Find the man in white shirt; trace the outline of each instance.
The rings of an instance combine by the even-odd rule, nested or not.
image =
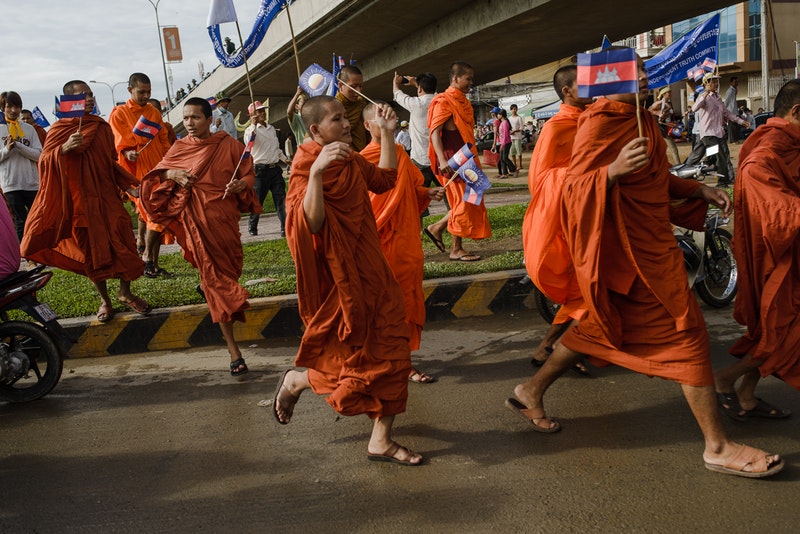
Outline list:
[[[244,137],[245,144],[249,141],[254,131],[255,137],[251,153],[255,169],[255,182],[254,187],[260,204],[263,204],[268,192],[271,191],[281,229],[281,237],[285,237],[285,202],[286,190],[281,163],[289,163],[288,159],[281,150],[276,130],[273,126],[267,123],[266,111],[269,107],[256,100],[247,108],[253,123],[245,130]],[[249,233],[252,237],[258,234],[259,214],[251,213],[249,219]]]
[[[395,138],[395,142],[402,145],[405,149],[407,153],[411,151],[411,139],[409,131],[409,123],[404,120],[400,122],[400,127],[397,132]]]
[[[436,94],[437,78],[431,73],[422,73],[415,77],[398,75],[396,72],[393,81],[393,96],[395,101],[410,113],[409,126],[409,132],[411,140],[411,160],[419,168],[423,175],[425,187],[439,186],[432,171],[428,154],[428,149],[430,141],[430,136],[428,128],[428,109],[433,98]],[[401,84],[415,87],[418,95],[414,97],[408,95],[400,88]],[[421,216],[425,217],[430,212],[426,209]]]
[[[734,76],[730,78],[730,85],[725,94],[724,101],[725,106],[733,115],[738,115],[737,95],[738,93],[738,78]],[[738,143],[741,129],[739,124],[733,121],[729,121],[727,130],[728,138],[728,143]]]
[[[210,130],[212,134],[218,131],[227,131],[235,140],[238,136],[234,118],[231,112],[228,110],[231,100],[223,91],[219,91],[215,97],[216,102],[216,106],[213,111],[213,118]]]
[[[510,124],[510,136],[512,141],[509,155],[512,161],[515,165],[517,169],[516,175],[518,175],[520,170],[522,170],[522,149],[523,127],[523,122],[522,117],[517,114],[518,107],[515,103],[510,106],[511,115],[507,117]]]

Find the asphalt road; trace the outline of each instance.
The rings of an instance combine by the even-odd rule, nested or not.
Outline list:
[[[409,410],[396,423],[396,439],[425,454],[428,464],[414,469],[368,462],[365,457],[370,424],[366,417],[339,418],[322,399],[307,391],[299,402],[291,425],[279,426],[272,418],[270,402],[278,376],[293,361],[297,339],[265,342],[243,350],[252,371],[244,381],[229,377],[224,347],[177,353],[156,353],[67,361],[62,381],[46,399],[25,405],[0,405],[0,477],[0,532],[462,532],[796,532],[800,497],[800,399],[793,390],[773,377],[764,381],[761,396],[797,414],[787,421],[725,422],[734,438],[783,454],[788,465],[783,473],[770,480],[747,480],[713,473],[703,468],[701,435],[675,384],[634,374],[619,368],[592,369],[592,379],[568,373],[553,386],[547,400],[550,413],[562,420],[563,431],[549,435],[534,433],[502,406],[516,384],[533,371],[527,359],[546,326],[532,311],[509,315],[434,323],[423,333],[423,348],[415,359],[419,367],[440,377],[431,385],[410,384]],[[706,309],[715,366],[729,361],[724,350],[740,332],[729,313]]]

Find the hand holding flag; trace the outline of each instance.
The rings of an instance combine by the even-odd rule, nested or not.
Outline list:
[[[145,145],[137,152],[140,153],[145,149],[146,149],[161,129],[163,125],[147,120],[142,114],[132,130],[135,135],[147,138],[149,139]]]
[[[311,97],[318,96],[325,94],[331,84],[335,84],[335,80],[333,75],[318,64],[313,63],[300,75],[299,82],[300,87]]]
[[[456,171],[469,160],[475,157],[471,150],[472,145],[471,143],[467,143],[448,160],[448,165],[452,170]]]

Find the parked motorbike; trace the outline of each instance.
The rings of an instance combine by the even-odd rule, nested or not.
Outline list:
[[[64,356],[75,341],[57,321],[58,316],[48,305],[37,300],[36,291],[45,286],[52,276],[52,272],[43,272],[44,265],[31,270],[18,272],[0,281],[0,399],[12,402],[27,402],[41,398],[54,388],[61,376]],[[20,310],[36,321],[9,320],[9,310]]]
[[[722,227],[728,224],[729,219],[721,217],[719,210],[711,209],[707,215],[704,232],[698,232],[678,227],[674,231],[677,242],[683,253],[690,287],[694,288],[702,300],[710,306],[718,308],[725,307],[733,301],[737,292],[738,271],[731,247],[732,235]],[[712,166],[679,164],[670,169],[673,174],[682,178],[703,181],[706,176],[720,176]],[[534,285],[534,298],[539,314],[551,324],[560,306],[549,299]]]

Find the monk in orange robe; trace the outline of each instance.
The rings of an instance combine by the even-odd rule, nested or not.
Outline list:
[[[647,375],[678,381],[705,438],[704,463],[709,470],[746,477],[772,476],[785,466],[781,457],[733,442],[726,435],[716,403],[709,351],[709,340],[702,313],[688,286],[682,254],[671,231],[671,221],[689,228],[702,228],[707,203],[713,203],[727,212],[731,201],[723,191],[670,175],[665,146],[654,117],[637,109],[636,94],[621,94],[599,99],[581,115],[563,194],[563,225],[587,311],[578,324],[570,329],[536,375],[515,388],[517,411],[536,431],[553,432],[560,429],[560,423],[544,414],[543,396],[548,386],[575,361],[572,352],[590,354],[597,363],[613,363]],[[639,98],[643,103],[648,91],[643,61],[638,58]],[[670,199],[692,199],[673,209]],[[641,116],[643,137],[637,137],[637,116]]]
[[[308,99],[301,112],[303,121],[308,127],[310,139],[299,146],[294,158],[286,205],[287,211],[286,227],[287,241],[296,265],[299,312],[306,328],[294,363],[305,370],[288,369],[279,380],[273,403],[274,415],[280,424],[289,424],[300,394],[309,387],[317,394],[328,395],[326,401],[341,415],[367,414],[374,422],[367,449],[369,460],[392,462],[409,466],[421,465],[422,456],[394,442],[391,433],[394,417],[406,409],[410,363],[409,337],[402,291],[383,254],[368,192],[382,193],[394,187],[397,176],[396,150],[393,137],[397,117],[388,105],[380,105],[374,121],[381,130],[381,153],[377,168],[351,149],[350,126],[344,107],[334,97],[321,96]]]
[[[108,293],[107,280],[114,277],[121,281],[117,299],[127,307],[140,313],[148,313],[151,307],[142,299],[131,293],[130,282],[142,276],[144,265],[137,253],[129,215],[120,199],[123,191],[132,192],[137,183],[135,177],[115,163],[113,137],[110,127],[103,119],[90,113],[94,106],[93,91],[84,81],[74,80],[63,87],[64,94],[86,94],[85,115],[81,118],[65,118],[58,121],[49,130],[39,162],[40,191],[30,210],[21,247],[22,255],[30,260],[87,276],[92,281],[102,301],[96,319],[103,323],[114,317],[114,308]]]
[[[468,63],[456,62],[450,66],[450,85],[444,93],[437,94],[432,100],[428,109],[428,126],[430,133],[429,155],[431,162],[431,167],[441,184],[445,185],[454,173],[448,165],[448,159],[461,149],[465,143],[470,143],[473,154],[477,154],[474,135],[474,120],[473,109],[466,95],[472,85],[473,69]],[[450,209],[447,215],[426,229],[440,243],[445,229],[452,234],[452,245],[449,257],[455,261],[480,261],[480,255],[471,254],[464,250],[462,238],[483,239],[491,236],[491,230],[485,205],[482,199],[480,206],[463,201],[466,185],[462,180],[456,179],[447,186],[446,193]],[[477,155],[474,160],[480,164]]]
[[[531,363],[538,368],[553,350],[556,342],[571,325],[574,319],[579,319],[583,308],[583,300],[561,224],[562,190],[569,164],[579,116],[592,99],[578,97],[577,70],[576,65],[565,65],[556,71],[553,78],[553,86],[562,101],[559,111],[545,123],[531,157],[528,181],[531,198],[524,218],[522,230],[525,265],[531,280],[549,299],[561,305],[551,326],[534,353]],[[577,362],[573,370],[586,375],[588,371],[582,362]]]
[[[755,396],[755,390],[761,376],[775,375],[800,391],[800,302],[798,298],[800,255],[800,181],[800,80],[791,80],[779,91],[774,102],[775,115],[751,134],[741,148],[734,197],[735,224],[734,231],[734,252],[739,274],[734,318],[748,330],[729,351],[741,360],[715,374],[719,400],[727,414],[739,420],[749,417],[784,418],[791,414]],[[742,381],[737,391],[734,386],[740,377]]]
[[[171,146],[160,112],[149,103],[151,92],[151,83],[149,77],[142,73],[134,73],[129,77],[128,88],[131,98],[124,104],[113,108],[108,119],[114,133],[116,150],[119,164],[140,180],[159,163]],[[169,273],[159,267],[158,260],[162,238],[168,243],[173,241],[171,236],[161,236],[164,228],[148,220],[137,198],[133,196],[139,214],[138,235],[138,246],[146,263],[145,276],[155,278],[159,276],[169,276]],[[142,115],[149,121],[159,124],[161,128],[152,140],[147,137],[135,134],[133,130]]]
[[[249,371],[233,336],[233,320],[245,322],[245,311],[249,306],[247,300],[250,295],[238,282],[242,272],[243,254],[238,223],[242,212],[260,212],[261,208],[255,196],[252,158],[246,156],[236,170],[245,146],[222,130],[211,134],[212,110],[207,100],[197,97],[186,100],[183,110],[183,122],[189,136],[177,141],[159,163],[142,180],[140,202],[150,220],[165,227],[176,236],[184,256],[200,273],[201,285],[198,290],[207,301],[212,321],[219,324],[229,352],[231,376],[238,376]]]
[[[424,177],[400,144],[395,144],[397,164],[397,181],[394,188],[384,193],[378,194],[370,192],[369,195],[376,221],[381,247],[390,267],[402,289],[410,338],[409,345],[412,352],[419,349],[422,329],[425,323],[425,298],[422,287],[424,272],[424,255],[422,250],[420,217],[433,198],[440,201],[445,197],[442,187],[430,188],[424,187]],[[381,153],[381,132],[375,120],[378,107],[370,103],[364,110],[364,124],[373,139],[361,153],[369,162],[378,165]],[[408,380],[419,383],[432,383],[435,378],[412,367]]]

